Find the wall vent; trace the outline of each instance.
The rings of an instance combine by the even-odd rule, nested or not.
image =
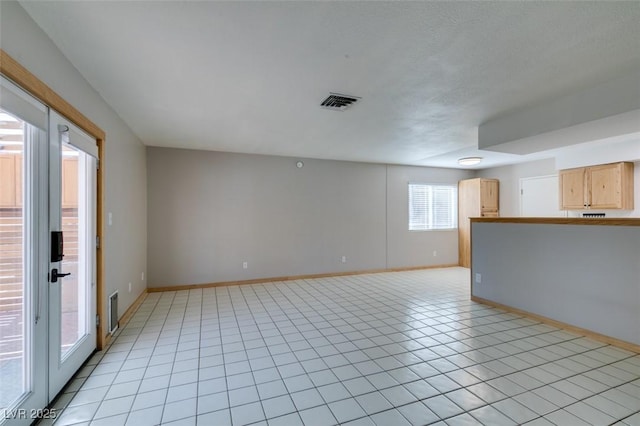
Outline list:
[[[108,319],[109,333],[113,335],[118,328],[118,291],[116,291],[109,296],[108,303]]]
[[[345,110],[362,98],[354,96],[347,95],[335,93],[331,93],[326,99],[321,102],[321,107],[332,110],[341,111]]]

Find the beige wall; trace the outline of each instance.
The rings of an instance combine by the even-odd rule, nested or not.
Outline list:
[[[149,268],[149,286],[154,287],[297,275],[378,269],[390,267],[434,265],[457,262],[457,235],[456,231],[408,232],[407,184],[410,180],[430,183],[454,183],[469,176],[468,172],[449,169],[436,169],[305,159],[303,168],[298,169],[294,158],[186,150],[148,147],[147,152],[149,224],[148,242]],[[432,257],[432,250],[438,250],[440,256]],[[248,262],[248,269],[242,269],[243,262]],[[347,262],[342,264],[341,257],[346,256]]]
[[[109,294],[119,289],[119,306],[121,315],[146,286],[146,282],[141,280],[141,274],[146,271],[146,163],[144,147],[128,127],[73,66],[46,35],[16,2],[1,1],[0,6],[0,47],[106,132],[104,171],[105,175],[105,212],[113,212],[113,226],[105,225],[104,241],[105,279],[105,293]],[[132,282],[132,293],[128,291],[128,282]]]

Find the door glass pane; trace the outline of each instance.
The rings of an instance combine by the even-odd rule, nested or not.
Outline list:
[[[95,349],[97,336],[95,324],[96,299],[94,270],[95,260],[95,220],[96,160],[80,148],[82,144],[78,137],[92,139],[54,111],[50,111],[49,128],[53,130],[49,137],[49,166],[50,176],[49,209],[49,227],[52,232],[61,232],[63,237],[62,258],[53,256],[50,263],[51,272],[55,271],[59,279],[52,279],[49,288],[49,390],[50,398],[57,394]]]
[[[71,274],[61,279],[61,357],[62,359],[87,332],[88,284],[86,270],[86,222],[84,218],[86,214],[86,197],[83,190],[84,182],[82,176],[85,169],[86,154],[66,145],[62,149],[62,158],[61,171],[62,183],[61,187],[62,227],[64,238],[64,256],[61,267],[61,272]]]
[[[24,148],[25,123],[0,109],[0,383],[0,410],[9,407],[26,392],[28,356],[25,349],[28,343],[25,317],[27,309],[25,293],[25,217],[23,192]]]

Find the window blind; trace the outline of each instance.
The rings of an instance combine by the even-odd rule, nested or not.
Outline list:
[[[409,183],[409,230],[424,230],[453,229],[457,228],[457,186],[451,185],[435,185],[419,184]]]

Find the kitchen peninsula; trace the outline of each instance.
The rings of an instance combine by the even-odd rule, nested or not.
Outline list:
[[[519,312],[524,312],[559,325],[591,334],[596,337],[640,351],[640,219],[523,218],[471,218],[471,295],[473,300],[491,304]]]

